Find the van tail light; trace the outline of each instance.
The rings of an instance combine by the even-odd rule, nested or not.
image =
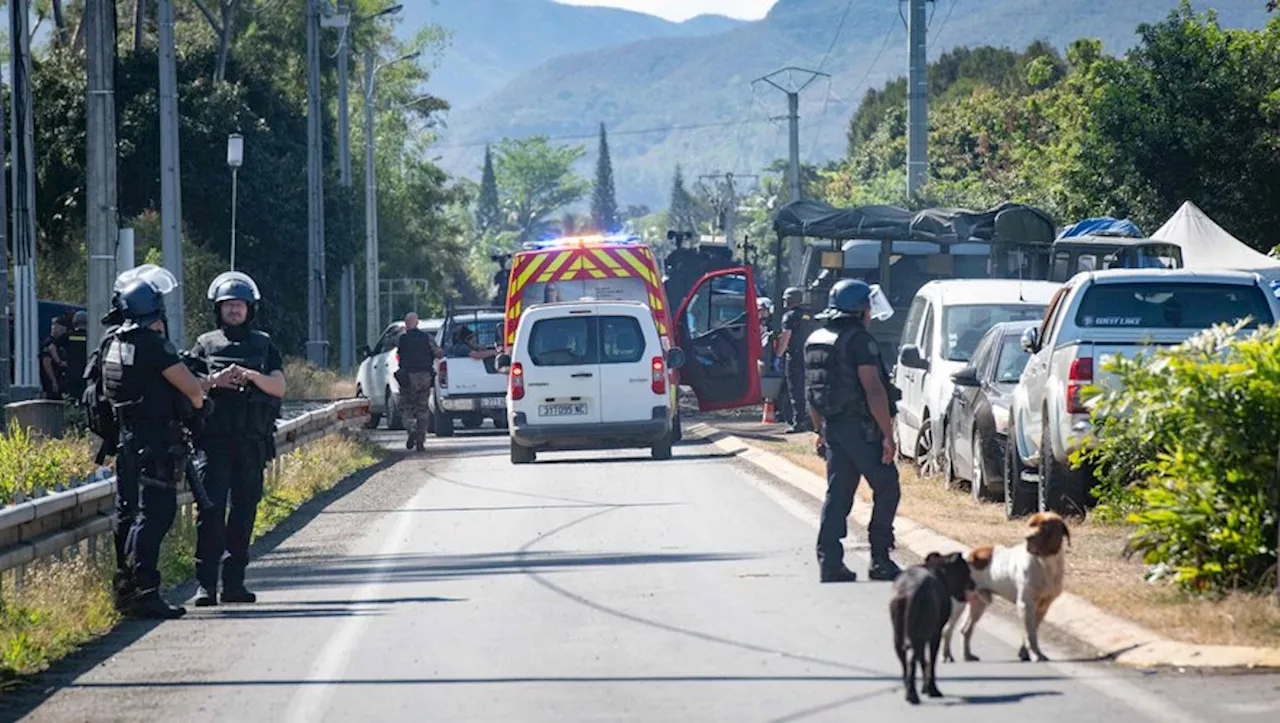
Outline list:
[[[525,395],[525,388],[522,363],[517,363],[512,364],[510,372],[510,392],[513,400],[519,401],[523,399]]]
[[[651,387],[654,394],[663,395],[667,393],[665,364],[663,358],[659,356],[652,359],[652,382]]]
[[[440,388],[444,389],[448,388],[448,374],[447,361],[442,360],[439,365],[437,377],[437,383]]]
[[[1088,357],[1074,359],[1071,363],[1067,380],[1066,395],[1067,413],[1086,413],[1090,410],[1081,402],[1081,393],[1083,389],[1093,383],[1093,359]]]

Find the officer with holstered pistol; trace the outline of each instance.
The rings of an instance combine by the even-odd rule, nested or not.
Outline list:
[[[197,455],[195,464],[206,498],[198,507],[197,526],[196,574],[200,588],[194,603],[198,608],[217,605],[220,572],[223,603],[256,603],[256,595],[245,587],[245,575],[257,506],[263,494],[264,467],[275,455],[275,432],[286,387],[282,357],[267,334],[253,327],[261,296],[255,281],[241,272],[226,272],[215,279],[207,290],[217,328],[198,337],[190,355],[206,364],[208,375],[200,380],[217,407],[196,439]]]
[[[847,520],[861,476],[865,476],[873,491],[873,509],[868,530],[871,553],[870,580],[892,581],[901,571],[888,555],[893,546],[893,522],[901,495],[892,426],[899,394],[885,371],[876,340],[868,331],[871,319],[887,319],[894,311],[879,289],[854,278],[837,282],[830,291],[827,309],[816,316],[826,325],[812,334],[805,343],[806,394],[814,429],[818,432],[817,452],[826,459],[828,484],[816,547],[821,582],[854,582],[857,575],[844,565],[842,540],[847,534]]]
[[[161,543],[170,528],[177,510],[177,494],[191,454],[190,433],[199,430],[207,408],[200,383],[180,361],[177,349],[167,337],[164,296],[178,286],[176,279],[167,270],[149,265],[123,273],[114,301],[116,308],[104,321],[121,321],[119,328],[110,329],[97,356],[92,386],[111,407],[118,432],[117,464],[116,607],[129,616],[156,619],[174,619],[184,614],[186,609],[169,605],[159,594],[160,577],[158,566]]]

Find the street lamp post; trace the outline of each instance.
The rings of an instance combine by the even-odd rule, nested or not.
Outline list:
[[[230,270],[235,271],[237,220],[238,184],[238,170],[243,165],[244,143],[243,135],[238,134],[232,134],[228,137],[227,156],[227,163],[232,173],[231,237],[230,252]]]
[[[375,143],[375,84],[377,72],[395,63],[414,60],[420,56],[419,51],[379,65],[375,65],[376,58],[373,49],[367,49],[365,55],[365,132],[366,193],[365,197],[366,233],[366,336],[371,347],[375,344],[382,327],[378,322],[379,258],[377,222],[377,201]]]

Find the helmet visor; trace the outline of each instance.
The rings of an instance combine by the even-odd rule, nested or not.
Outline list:
[[[178,281],[170,271],[153,264],[145,264],[121,273],[117,278],[114,285],[114,291],[120,291],[131,282],[139,280],[147,282],[157,290],[160,294],[165,295],[171,292],[178,287]]]
[[[261,301],[261,296],[260,291],[252,278],[241,272],[230,271],[222,274],[215,278],[208,288],[207,295],[208,300],[213,301],[217,292],[218,288],[228,281],[238,281],[247,285],[252,291],[254,301]]]
[[[871,318],[876,321],[884,321],[892,317],[895,312],[891,304],[878,284],[871,284],[870,309]]]

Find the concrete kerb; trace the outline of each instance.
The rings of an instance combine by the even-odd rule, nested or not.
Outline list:
[[[1280,649],[1238,646],[1198,645],[1175,641],[1100,608],[1067,591],[1055,601],[1045,621],[1096,652],[1099,658],[1136,668],[1157,668],[1162,667],[1231,670],[1268,668],[1280,670]],[[826,479],[774,453],[763,450],[748,441],[705,423],[686,426],[685,433],[705,440],[723,451],[736,452],[738,458],[751,464],[779,480],[819,500],[825,497]],[[900,515],[895,522],[895,542],[921,558],[934,551],[946,554],[952,552],[969,553],[970,547]],[[861,504],[854,507],[852,518],[865,529],[870,520],[870,506]]]

